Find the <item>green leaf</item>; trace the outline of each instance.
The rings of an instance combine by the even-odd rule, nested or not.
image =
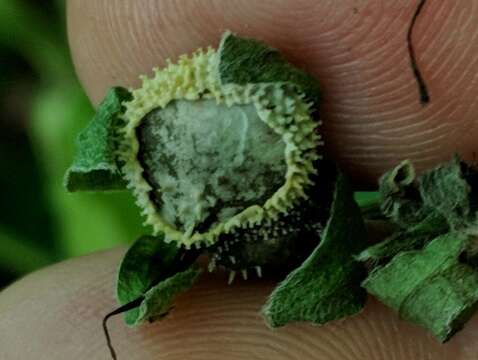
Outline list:
[[[65,185],[68,191],[72,192],[77,191],[94,191],[117,190],[125,189],[125,183],[122,178],[115,154],[116,150],[115,133],[120,122],[119,117],[123,111],[122,102],[131,99],[131,94],[125,89],[117,87],[111,89],[100,106],[93,120],[84,131],[80,133],[77,142],[77,152],[73,164],[67,172],[65,178]]]
[[[130,191],[118,191],[113,193],[97,192],[72,194],[65,191],[63,187],[63,180],[65,171],[74,155],[75,139],[80,131],[87,126],[88,120],[94,117],[95,112],[79,84],[75,84],[48,87],[39,92],[32,103],[32,115],[30,131],[35,153],[42,167],[46,189],[47,201],[55,218],[53,222],[58,226],[57,235],[54,240],[60,257],[80,256],[89,253],[131,243],[131,239],[135,239],[143,230],[143,221]],[[93,227],[91,219],[95,219]]]
[[[288,275],[286,279],[274,290],[263,310],[265,317],[272,327],[279,327],[293,321],[307,321],[316,324],[321,324],[357,313],[363,308],[366,297],[365,291],[359,285],[366,275],[363,266],[354,260],[352,255],[359,252],[365,247],[367,239],[366,232],[360,210],[354,200],[352,191],[343,175],[339,175],[334,192],[334,197],[331,209],[331,214],[319,245],[301,266]]]
[[[461,328],[478,306],[478,282],[476,242],[471,234],[476,234],[476,225],[478,172],[455,157],[452,161],[439,166],[417,177],[411,164],[407,160],[381,177],[380,190],[382,198],[381,210],[401,229],[381,243],[370,247],[358,255],[358,259],[362,261],[371,260],[382,265],[375,268],[364,282],[363,286],[382,301],[399,312],[401,317],[427,328],[441,341],[446,341]]]
[[[117,283],[117,297],[120,304],[124,305],[142,296],[168,274],[170,274],[171,270],[177,263],[181,252],[175,244],[168,244],[163,241],[163,237],[143,236],[136,241],[130,248],[125,255],[120,266]],[[140,312],[139,309],[134,309],[125,313],[125,322],[129,325],[134,325],[139,317]]]
[[[423,174],[418,180],[421,197],[423,200],[424,206],[442,215],[448,222],[453,229],[463,228],[476,220],[476,203],[477,199],[476,194],[472,194],[478,186],[477,172],[455,156],[453,160],[434,169]]]
[[[465,249],[469,240],[468,236],[456,232],[439,236],[428,244],[423,250],[403,252],[394,257],[387,265],[375,269],[362,284],[366,289],[384,303],[398,311],[401,317],[418,324],[428,329],[441,341],[446,341],[468,320],[478,304],[478,274],[472,267],[459,262],[459,257]]]
[[[383,175],[380,179],[380,185],[379,189],[381,201],[381,209],[384,215],[388,217],[393,222],[401,227],[406,229],[422,221],[427,217],[429,213],[428,209],[423,209],[423,204],[417,184],[415,170],[410,161],[407,160],[402,162],[397,166]]]
[[[476,220],[476,213],[478,209],[478,172],[455,156],[453,160],[428,171],[416,178],[413,165],[407,160],[403,162],[393,169],[382,176],[380,181],[381,207],[383,213],[393,222],[405,229],[416,226],[421,223],[430,221],[437,222],[440,217],[453,229],[464,228]]]
[[[356,258],[359,261],[367,261],[380,262],[385,260],[389,260],[394,256],[403,251],[415,250],[420,249],[432,240],[438,235],[446,233],[449,229],[448,223],[444,220],[442,216],[435,213],[431,212],[428,217],[419,223],[410,227],[409,229],[397,231],[383,241],[379,243],[369,247],[360,253]]]
[[[169,311],[172,305],[173,300],[177,295],[190,289],[193,285],[201,273],[202,270],[194,266],[187,270],[176,274],[161,282],[145,293],[145,297],[138,310],[138,315],[133,325],[138,325],[145,321],[154,321],[163,318]]]
[[[320,101],[321,94],[318,80],[301,70],[293,66],[282,56],[278,50],[271,48],[257,40],[240,38],[229,32],[227,32],[222,39],[219,51],[220,55],[219,67],[220,79],[223,84],[232,83],[243,85],[250,83],[274,82],[288,82],[296,85],[307,97],[317,107]]]
[[[464,229],[475,224],[478,197],[475,193],[477,188],[478,180],[478,173],[456,157],[451,161],[435,168],[418,177],[415,176],[415,171],[410,161],[405,161],[384,175],[380,182],[380,192],[382,199],[381,208],[384,214],[402,228],[398,231],[381,243],[370,247],[356,257],[361,261],[379,261],[388,260],[402,251],[417,250],[422,248],[437,236],[448,232],[452,229]]]

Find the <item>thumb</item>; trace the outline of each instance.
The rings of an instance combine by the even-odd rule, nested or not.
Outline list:
[[[287,0],[229,0],[178,1],[174,0],[98,0],[94,1],[68,0],[69,37],[74,60],[80,79],[94,103],[98,103],[109,86],[139,86],[138,75],[151,73],[152,67],[164,65],[166,58],[174,59],[199,47],[216,46],[223,31],[229,29],[243,36],[254,37],[280,49],[290,61],[316,76],[321,82],[324,94],[323,114],[326,149],[346,171],[354,175],[357,183],[373,184],[379,175],[402,159],[411,158],[420,170],[449,159],[455,151],[470,160],[478,147],[475,139],[478,134],[476,123],[478,82],[475,77],[478,72],[478,6],[475,0],[452,0],[428,1],[416,25],[414,39],[418,61],[431,92],[431,104],[425,108],[420,105],[418,91],[409,60],[406,40],[408,28],[419,1],[390,2],[379,0],[345,1]]]
[[[397,315],[371,298],[366,309],[357,316],[320,327],[299,323],[274,330],[268,328],[259,314],[260,309],[274,284],[264,281],[237,281],[228,287],[226,274],[215,273],[204,275],[193,289],[179,297],[171,314],[163,321],[129,330],[123,323],[120,317],[112,318],[109,324],[114,345],[120,359],[208,360],[231,359],[285,360],[298,359],[317,360],[424,359],[443,360],[447,359],[466,360],[476,359],[478,351],[478,316],[469,322],[466,328],[445,345],[441,345],[422,329],[400,320]],[[100,326],[103,316],[117,306],[112,294],[116,267],[124,251],[114,250],[68,261],[29,275],[0,294],[0,359],[48,360],[63,359],[107,359],[109,352]]]

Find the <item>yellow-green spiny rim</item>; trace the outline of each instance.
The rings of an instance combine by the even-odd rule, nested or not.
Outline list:
[[[279,214],[285,213],[302,198],[306,197],[304,189],[311,184],[310,175],[317,173],[312,163],[319,158],[317,149],[321,144],[320,137],[315,130],[319,123],[311,117],[310,105],[294,85],[288,83],[222,84],[218,72],[219,52],[209,49],[196,51],[191,57],[181,56],[176,64],[169,62],[165,69],[155,69],[153,78],[142,77],[143,84],[141,88],[132,91],[133,99],[124,103],[126,110],[123,116],[125,125],[120,134],[121,141],[120,158],[124,162],[123,173],[141,208],[148,224],[152,226],[155,233],[164,233],[166,241],[174,241],[186,247],[210,245],[217,241],[220,234],[233,232],[237,228],[245,228],[276,219]],[[242,160],[256,161],[258,169],[249,169],[257,176],[254,180],[245,172],[237,175],[235,180],[211,172],[214,181],[235,181],[234,186],[239,186],[242,177],[249,187],[245,192],[253,191],[259,194],[244,195],[248,200],[243,208],[230,205],[207,227],[198,232],[198,224],[210,215],[211,211],[219,211],[225,198],[232,205],[231,192],[223,191],[220,197],[201,182],[205,177],[191,174],[204,163],[220,161],[222,154],[227,154],[230,142],[234,155],[232,163],[237,160],[240,146],[256,146],[259,150],[253,153],[241,150]],[[167,150],[172,154],[173,142],[177,152],[183,163],[189,159],[186,172],[175,169],[156,171],[156,167],[165,166],[163,158],[153,153],[155,149]],[[257,178],[266,179],[268,175],[258,168],[269,161],[275,179],[282,170],[280,163],[284,163],[282,176],[274,192],[265,199],[261,195],[267,195],[267,189],[262,189],[265,182],[256,184]],[[221,130],[210,129],[207,136],[193,136],[191,142],[199,142],[198,147],[190,146],[190,150],[184,150],[190,145],[184,139],[193,132],[218,125],[218,119],[223,119],[228,125],[220,124]],[[230,140],[224,137],[243,132],[234,130],[238,123],[245,124],[241,129],[255,126],[246,136]],[[197,149],[204,149],[210,142],[212,146],[221,146],[220,153],[199,154]],[[152,166],[146,169],[140,153],[144,148],[148,148],[147,160]],[[171,146],[160,144],[150,145],[159,139],[173,139],[179,136],[179,140],[171,140]],[[223,161],[228,170],[221,174],[230,174],[234,169],[229,159]],[[191,179],[175,178],[172,173],[190,174]],[[265,147],[261,137],[268,137],[271,146]],[[258,133],[259,140],[251,138],[251,131]],[[172,203],[179,197],[185,201],[178,201],[185,206]],[[257,185],[259,189],[251,189],[251,184]],[[192,185],[181,192],[185,184]],[[275,148],[274,152],[268,153],[268,148]],[[283,158],[277,162],[278,152]],[[159,187],[151,179],[158,179]],[[186,157],[195,153],[193,160]],[[259,118],[260,125],[252,121]],[[141,142],[151,138],[146,145]],[[250,203],[254,199],[262,202]],[[242,191],[236,195],[242,196]]]

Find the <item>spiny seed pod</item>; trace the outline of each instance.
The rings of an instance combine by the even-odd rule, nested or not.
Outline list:
[[[120,131],[119,159],[124,163],[122,171],[146,218],[146,223],[152,226],[156,234],[164,232],[165,240],[188,248],[193,245],[199,248],[216,244],[222,235],[240,233],[244,230],[279,221],[300,202],[308,198],[306,189],[314,184],[310,178],[318,172],[313,163],[319,159],[320,137],[316,131],[318,123],[311,115],[314,107],[297,85],[286,81],[256,82],[241,84],[221,81],[221,69],[225,48],[237,39],[226,33],[218,50],[197,51],[190,57],[182,56],[176,64],[171,63],[164,69],[155,69],[153,79],[144,77],[142,87],[132,92],[132,100],[123,103],[126,109],[122,118],[125,124]]]
[[[240,39],[226,32],[218,50],[199,50],[190,57],[182,56],[177,63],[155,71],[153,79],[144,77],[142,87],[131,92],[117,88],[110,92],[91,125],[79,137],[80,152],[65,178],[69,191],[119,189],[126,185],[134,192],[138,203],[157,236],[143,236],[137,240],[124,256],[118,276],[117,293],[121,306],[104,318],[103,325],[112,356],[116,358],[106,326],[109,317],[123,312],[128,326],[161,319],[170,311],[174,296],[192,287],[202,270],[194,264],[201,253],[209,252],[211,269],[221,265],[231,270],[231,281],[239,270],[245,278],[253,268],[260,277],[263,266],[288,273],[271,293],[261,311],[271,327],[279,327],[291,322],[304,321],[319,325],[355,314],[364,307],[367,290],[408,319],[431,330],[440,341],[447,341],[471,314],[478,301],[476,263],[476,205],[474,183],[478,178],[476,171],[457,159],[422,176],[416,181],[410,164],[404,163],[382,178],[381,194],[392,198],[383,200],[382,209],[398,226],[398,231],[381,243],[367,249],[367,234],[361,211],[354,199],[354,194],[344,174],[321,159],[318,113],[319,87],[313,78],[288,64],[278,52],[254,40]],[[407,36],[411,63],[419,87],[422,104],[429,101],[428,92],[416,63],[411,37],[415,22],[426,1],[420,0]],[[381,263],[368,275],[360,261],[380,258]]]
[[[281,214],[273,221],[267,221],[246,229],[239,229],[230,234],[223,234],[215,245],[208,249],[211,254],[209,267],[212,271],[218,264],[230,270],[229,283],[233,281],[238,272],[247,280],[249,270],[254,272],[261,278],[264,269],[269,273],[274,273],[280,277],[300,265],[318,244],[330,213],[335,175],[335,170],[331,164],[321,161],[314,164],[320,175],[328,174],[319,183],[317,175],[310,177],[314,184],[306,189],[307,199],[302,200],[285,213]]]
[[[66,177],[66,185],[69,191],[131,189],[148,224],[153,228],[154,236],[141,236],[130,248],[124,257],[118,273],[117,298],[121,306],[106,316],[103,323],[111,353],[115,359],[106,324],[109,317],[125,312],[125,323],[131,326],[163,318],[169,311],[175,296],[191,287],[202,270],[194,265],[200,253],[209,253],[211,271],[218,266],[230,269],[230,283],[238,271],[246,278],[251,269],[261,276],[263,269],[283,276],[294,268],[274,291],[262,311],[271,326],[281,326],[291,321],[308,321],[319,324],[358,312],[365,302],[364,291],[359,287],[364,272],[351,256],[365,248],[365,231],[361,216],[345,177],[332,165],[321,158],[322,137],[318,134],[320,89],[314,78],[292,66],[276,51],[255,40],[244,39],[225,33],[218,49],[199,50],[190,56],[183,56],[175,63],[169,62],[165,69],[155,69],[153,78],[143,77],[141,88],[130,91],[116,87],[110,91],[89,127],[79,137],[79,152]]]
[[[322,142],[319,133],[318,106],[320,91],[316,79],[290,65],[278,51],[254,40],[239,38],[228,32],[223,37],[218,49],[198,50],[190,56],[182,55],[176,63],[169,61],[165,69],[154,69],[154,77],[142,77],[142,87],[129,92],[120,88],[113,89],[102,104],[93,122],[79,137],[79,153],[66,178],[66,184],[69,191],[118,189],[125,186],[132,190],[147,224],[152,226],[155,235],[161,235],[166,243],[174,243],[181,248],[205,249],[211,254],[211,267],[217,264],[233,269],[247,270],[252,267],[260,271],[262,265],[291,263],[291,259],[311,250],[306,241],[297,242],[304,234],[315,233],[310,238],[315,247],[321,226],[317,217],[311,216],[312,210],[324,205],[324,199],[316,196],[316,188],[320,188],[318,167]]]

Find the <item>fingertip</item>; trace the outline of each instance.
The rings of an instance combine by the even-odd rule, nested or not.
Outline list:
[[[99,1],[68,0],[68,31],[73,57],[80,80],[94,103],[99,104],[109,86],[136,87],[140,85],[139,74],[149,75],[153,67],[164,65],[167,58],[176,59],[179,55],[190,53],[199,47],[215,46],[224,30],[229,29],[242,35],[258,38],[281,50],[291,62],[318,77],[325,93],[321,111],[326,150],[355,181],[361,187],[375,187],[378,176],[404,159],[411,159],[420,172],[448,159],[456,152],[466,159],[472,159],[477,147],[475,139],[478,134],[476,122],[478,82],[472,80],[478,69],[478,43],[477,30],[471,26],[478,17],[478,9],[471,0],[460,2],[450,1],[430,2],[421,14],[413,36],[416,47],[418,63],[428,84],[432,100],[425,108],[421,106],[407,51],[406,35],[417,4],[410,2],[406,6],[384,5],[380,0],[368,0],[360,3],[277,0],[254,2],[248,0],[187,2],[172,0],[150,1],[145,0]]]
[[[231,286],[227,285],[227,273],[205,274],[192,290],[178,297],[174,309],[165,320],[135,328],[126,328],[120,316],[111,319],[109,323],[113,344],[120,358],[142,359],[189,360],[207,358],[211,360],[230,358],[239,360],[254,359],[368,360],[393,358],[398,360],[419,359],[443,360],[447,359],[472,360],[478,351],[477,316],[448,343],[441,345],[423,329],[400,320],[395,313],[371,298],[364,311],[353,317],[318,327],[298,323],[272,330],[266,325],[259,311],[275,285],[273,281],[255,279],[244,281],[239,279]],[[125,249],[121,249],[68,261],[29,276],[8,289],[0,297],[0,352],[2,358],[41,359],[103,359],[109,356],[101,326],[103,317],[117,306],[113,295],[116,268]]]

